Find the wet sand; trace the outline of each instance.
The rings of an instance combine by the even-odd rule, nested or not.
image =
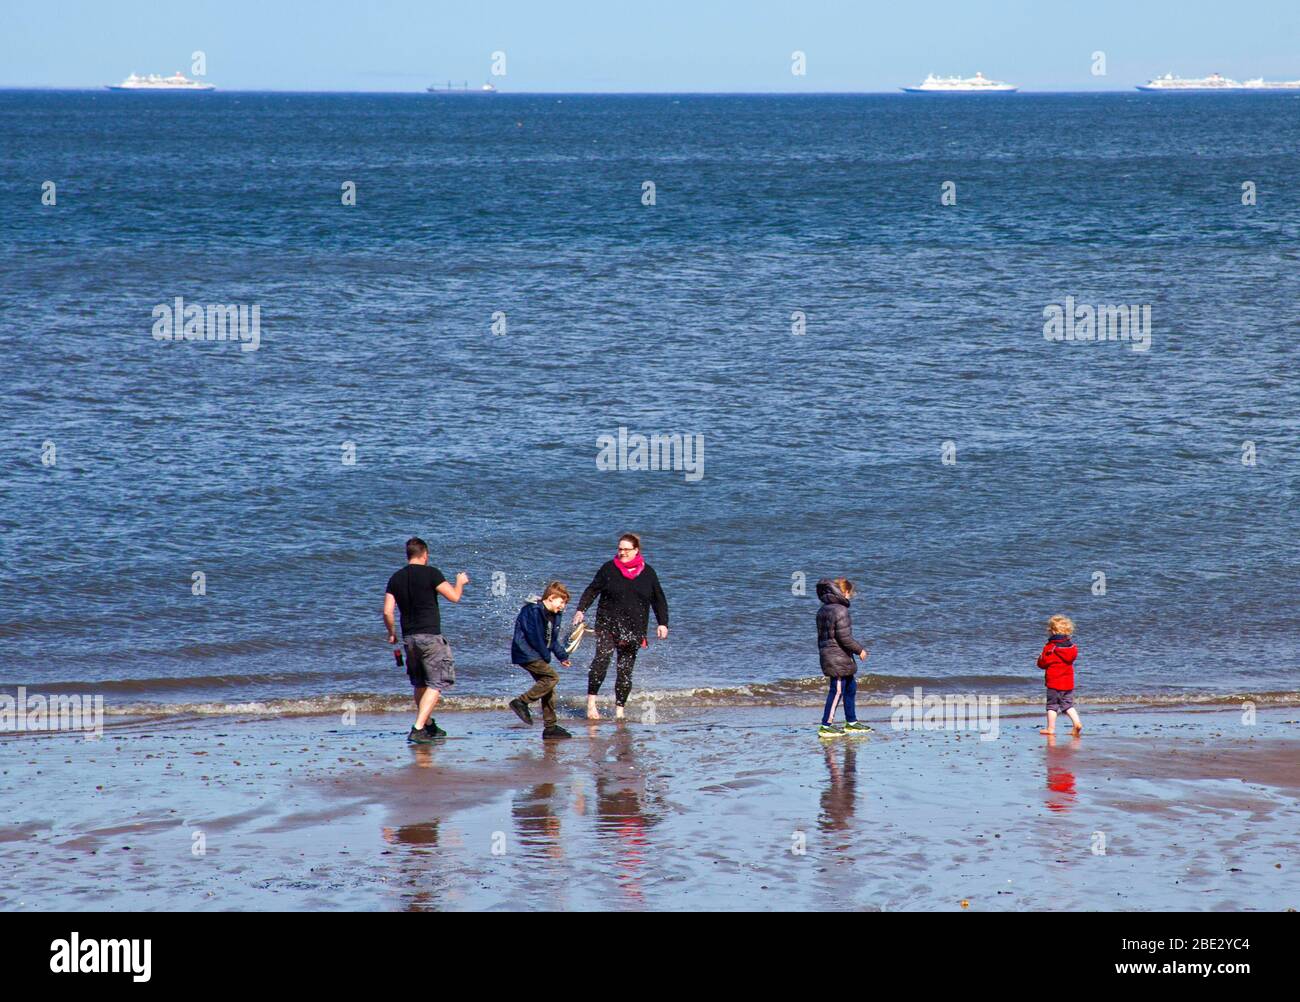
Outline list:
[[[1041,738],[1038,713],[1002,713],[999,737],[985,742],[974,732],[891,729],[888,708],[872,707],[873,735],[822,742],[814,735],[816,711],[767,707],[682,709],[642,723],[634,705],[628,723],[567,721],[573,740],[546,743],[507,712],[449,712],[438,719],[452,737],[429,748],[405,745],[406,716],[376,713],[346,727],[336,718],[194,718],[116,723],[97,742],[70,735],[0,736],[0,795],[8,808],[0,828],[0,907],[9,910],[352,910],[487,909],[1286,910],[1300,903],[1300,709],[1267,708],[1248,726],[1238,710],[1087,711],[1084,737]]]

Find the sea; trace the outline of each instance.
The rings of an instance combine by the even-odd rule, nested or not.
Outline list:
[[[1077,623],[1079,704],[1300,703],[1297,536],[1300,297],[1300,95],[474,95],[0,91],[0,693],[102,694],[110,715],[334,715],[342,708],[407,709],[411,690],[386,641],[380,613],[386,581],[418,534],[445,575],[470,574],[464,601],[441,608],[458,673],[449,708],[501,706],[530,680],[509,662],[513,619],[523,602],[555,578],[579,595],[625,531],[637,532],[669,598],[670,634],[640,653],[633,705],[820,704],[815,582],[840,575],[854,580],[853,630],[871,653],[860,671],[861,700],[883,702],[916,689],[1041,701],[1037,656],[1053,613]],[[581,705],[592,646],[584,641],[559,685],[567,706]]]

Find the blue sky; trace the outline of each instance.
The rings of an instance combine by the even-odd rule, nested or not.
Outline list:
[[[436,81],[494,82],[504,91],[888,91],[933,73],[983,73],[1033,90],[1126,89],[1161,72],[1197,76],[1216,71],[1235,77],[1300,78],[1300,0],[1262,0],[1249,6],[1204,0],[931,0],[891,3],[839,0],[468,0],[456,4],[439,0],[190,0],[41,0],[7,0],[0,30],[0,86],[95,87],[135,73],[189,71],[194,50],[207,54],[207,80],[224,89],[412,91]],[[791,52],[807,53],[807,75],[791,75]],[[494,51],[506,53],[506,76],[489,75]],[[1093,51],[1106,52],[1106,76],[1090,73]]]

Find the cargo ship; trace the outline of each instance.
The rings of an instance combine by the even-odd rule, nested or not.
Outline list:
[[[485,95],[498,93],[497,88],[490,83],[484,83],[480,88],[470,89],[467,81],[460,87],[453,86],[449,80],[445,87],[434,85],[426,89],[428,93],[443,95]]]

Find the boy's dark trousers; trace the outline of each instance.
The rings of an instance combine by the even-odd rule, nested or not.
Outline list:
[[[532,675],[535,681],[534,685],[520,697],[527,704],[540,699],[544,725],[548,727],[556,725],[558,720],[554,705],[554,692],[559,680],[558,671],[544,660],[539,659],[520,666]]]

